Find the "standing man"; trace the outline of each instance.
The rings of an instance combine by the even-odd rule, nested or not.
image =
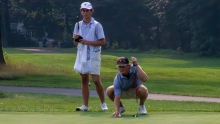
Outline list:
[[[93,18],[92,15],[94,11],[93,7],[92,7],[91,3],[87,2],[85,2],[81,4],[81,6],[80,10],[83,17],[83,20],[78,23],[76,23],[74,30],[74,34],[73,39],[78,39],[80,35],[84,39],[80,39],[79,42],[74,41],[74,43],[78,48],[79,50],[79,46],[86,46],[86,55],[81,57],[86,57],[87,62],[88,61],[90,60],[90,64],[89,61],[85,66],[90,68],[90,71],[86,73],[79,72],[81,77],[82,88],[82,92],[83,104],[82,106],[76,108],[76,111],[85,111],[89,110],[88,106],[89,94],[90,96],[89,87],[89,75],[91,75],[93,81],[96,87],[96,90],[100,99],[101,103],[101,109],[104,110],[108,110],[108,108],[105,102],[104,93],[104,88],[101,82],[100,78],[100,74],[101,56],[100,57],[101,51],[101,46],[105,45],[105,37],[102,25]]]
[[[114,106],[115,112],[113,113],[114,117],[120,117],[123,112],[125,112],[125,109],[120,99],[140,99],[140,114],[147,114],[147,111],[144,104],[148,96],[148,89],[141,83],[147,81],[147,75],[138,64],[137,61],[138,60],[134,57],[131,57],[131,58],[133,65],[129,64],[129,60],[125,57],[119,57],[117,61],[117,66],[119,71],[115,77],[113,86],[108,87],[106,91],[107,94],[110,99],[114,102]]]

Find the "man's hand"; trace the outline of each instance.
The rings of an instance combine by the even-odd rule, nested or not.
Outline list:
[[[80,42],[84,45],[89,45],[89,41],[85,40],[86,39],[81,39]]]
[[[136,65],[137,63],[137,59],[136,58],[132,56],[131,59],[133,64]]]
[[[74,37],[72,38],[76,39],[80,36],[78,34],[74,34]]]
[[[75,42],[75,38],[76,39],[80,36],[78,34],[74,34],[73,39],[74,37],[74,41],[73,41],[75,46],[78,46],[78,42]]]
[[[115,119],[116,118],[121,116],[119,112],[120,111],[115,111],[114,114]]]
[[[137,64],[137,59],[135,57],[131,57],[131,59],[134,67],[135,66],[136,66],[136,70],[138,74],[138,76],[142,82],[146,82],[148,78],[146,73],[144,72],[140,66],[137,66],[138,62]]]

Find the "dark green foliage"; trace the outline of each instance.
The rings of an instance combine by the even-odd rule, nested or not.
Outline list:
[[[24,37],[23,35],[14,33],[12,38],[11,39],[13,42],[10,43],[10,47],[37,47],[38,45],[39,44],[35,41],[34,41],[30,38]]]
[[[0,92],[0,99],[3,98],[5,98],[6,97],[4,93],[2,92]]]
[[[95,10],[94,14],[94,18],[101,23],[104,29],[108,45],[104,47],[106,49],[115,48],[114,44],[117,42],[117,48],[122,49],[138,49],[141,51],[146,51],[152,49],[169,49],[187,52],[195,52],[201,55],[210,56],[220,56],[220,1],[218,0],[162,0],[90,0]],[[76,22],[76,16],[80,16],[81,19],[79,8],[83,0],[27,0],[9,0],[10,11],[10,19],[12,22],[23,19],[25,23],[25,28],[36,30],[36,36],[43,37],[43,32],[45,31],[49,32],[47,36],[54,39],[58,42],[64,40],[63,35],[64,29],[70,35],[72,35],[73,29]],[[65,14],[66,20],[62,19]],[[15,41],[11,41],[10,43]]]

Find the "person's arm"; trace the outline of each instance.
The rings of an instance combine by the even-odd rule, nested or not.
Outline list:
[[[114,100],[114,104],[115,112],[114,117],[117,117],[120,113],[120,109],[119,111],[120,107],[120,94],[119,96],[115,96]]]
[[[114,101],[114,106],[115,112],[114,117],[118,117],[119,113],[120,115],[120,109],[119,111],[120,107],[120,102],[121,90],[119,82],[117,76],[116,76],[114,80],[114,96],[115,94]]]
[[[80,40],[81,43],[87,45],[97,46],[101,46],[105,45],[106,41],[105,42],[105,38],[95,41],[90,41],[83,39]]]
[[[137,60],[135,57],[131,57],[133,65],[137,65],[136,68],[136,70],[140,79],[142,82],[146,82],[148,78],[147,74],[143,71],[141,67],[138,65]]]
[[[78,25],[76,22],[74,29],[73,35],[74,41],[73,41],[75,46],[79,45],[78,44],[78,42],[75,42],[75,38],[76,40],[79,36],[79,32],[77,27]]]

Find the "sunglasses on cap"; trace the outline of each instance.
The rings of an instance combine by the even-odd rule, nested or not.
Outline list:
[[[118,67],[123,66],[127,66],[129,63],[128,59],[126,57],[122,57],[117,60],[117,65]]]

